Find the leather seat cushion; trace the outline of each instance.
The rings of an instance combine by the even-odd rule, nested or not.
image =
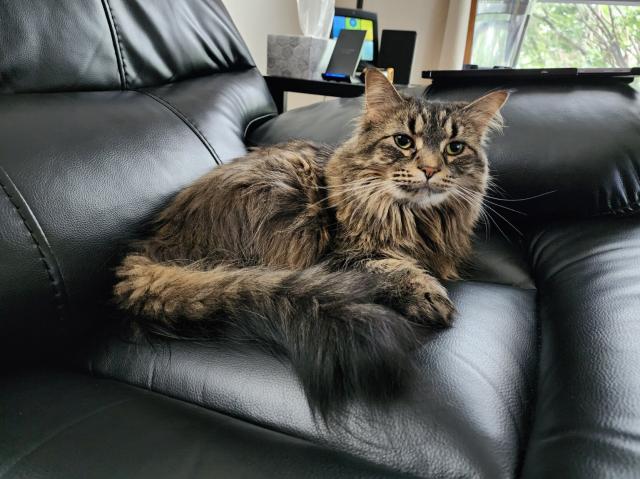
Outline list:
[[[134,477],[140,479],[185,479],[197,477],[288,478],[380,478],[407,477],[317,445],[223,415],[201,407],[120,383],[76,373],[42,370],[37,372],[22,371],[0,378],[0,476],[4,479],[33,479],[57,477],[67,479],[106,479]]]
[[[450,284],[450,291],[460,313],[453,328],[435,336],[418,352],[422,371],[406,397],[390,405],[389,410],[378,413],[365,410],[355,403],[341,423],[329,429],[313,421],[298,382],[287,364],[248,346],[185,342],[130,344],[114,338],[93,351],[87,366],[94,374],[116,379],[204,406],[251,422],[342,451],[376,464],[423,477],[512,477],[520,466],[528,435],[528,426],[534,394],[537,347],[535,290],[503,285],[469,281]]]
[[[557,477],[595,477],[638,478],[640,473],[640,340],[640,223],[637,218],[601,218],[577,223],[549,224],[536,233],[531,243],[531,251],[540,297],[539,318],[542,336],[538,393],[535,420],[524,472],[524,478]]]

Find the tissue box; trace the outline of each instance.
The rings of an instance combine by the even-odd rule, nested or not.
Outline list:
[[[279,35],[269,34],[267,48],[267,75],[312,79],[321,79],[321,75],[326,69],[335,45],[336,40],[294,35]]]

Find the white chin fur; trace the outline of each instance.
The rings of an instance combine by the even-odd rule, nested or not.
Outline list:
[[[422,207],[431,207],[439,204],[443,202],[449,195],[447,192],[431,193],[424,193],[414,196],[413,201],[416,204]]]
[[[410,201],[420,207],[432,207],[441,203],[446,200],[449,195],[449,192],[432,192],[426,191],[416,194],[398,190],[396,192],[396,196],[406,201]]]

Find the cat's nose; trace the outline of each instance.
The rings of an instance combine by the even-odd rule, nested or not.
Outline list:
[[[440,171],[440,168],[428,167],[423,167],[422,170],[425,174],[427,178],[427,179],[431,179],[434,175]]]

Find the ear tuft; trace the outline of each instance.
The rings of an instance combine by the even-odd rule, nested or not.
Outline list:
[[[403,99],[394,87],[382,73],[376,69],[367,69],[365,72],[365,112],[367,116],[373,119],[380,119],[384,118],[384,112],[395,106],[400,106],[404,101]]]
[[[482,135],[490,131],[501,130],[503,122],[500,110],[504,105],[510,96],[510,92],[506,90],[497,90],[487,94],[465,106],[463,110],[468,116],[470,120],[474,123]]]

